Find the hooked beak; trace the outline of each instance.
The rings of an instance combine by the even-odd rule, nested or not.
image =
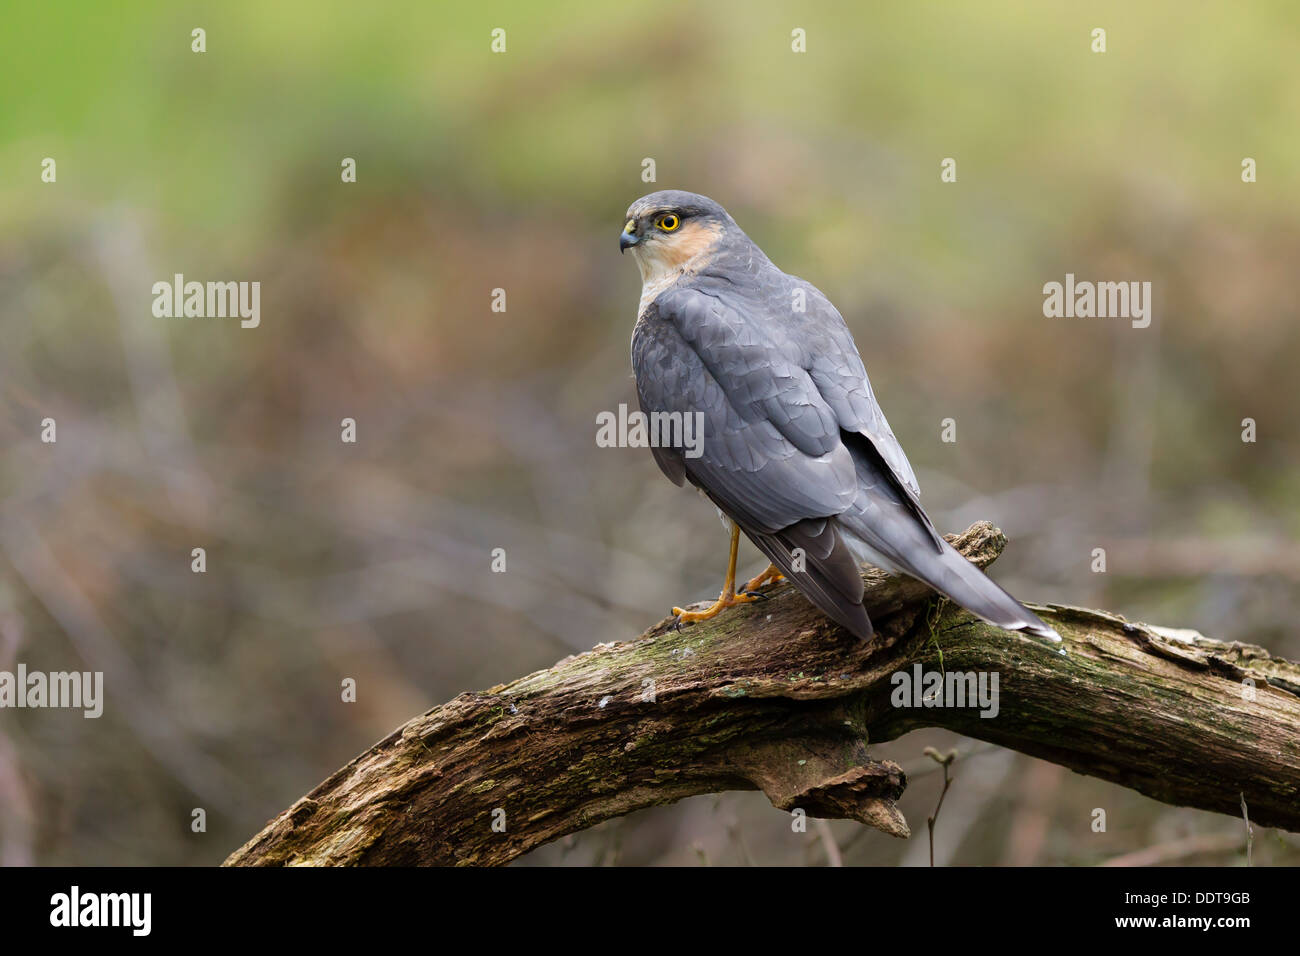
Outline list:
[[[620,247],[620,252],[625,252],[628,248],[636,246],[640,241],[635,232],[635,221],[629,220],[626,225],[624,230],[620,237],[619,243]]]

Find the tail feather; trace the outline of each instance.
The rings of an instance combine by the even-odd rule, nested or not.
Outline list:
[[[945,541],[942,553],[921,555],[903,570],[924,582],[989,623],[1010,630],[1023,630],[1050,641],[1059,642],[1061,638],[1057,632],[1019,602],[958,551]]]
[[[1052,642],[1062,640],[1056,631],[1028,610],[935,532],[916,500],[907,498],[870,455],[853,452],[860,492],[851,507],[837,516],[805,519],[775,531],[760,528],[741,517],[730,515],[748,537],[816,607],[864,641],[875,632],[865,608],[860,563],[871,563],[887,571],[904,573],[918,579],[991,624],[1008,630],[1025,631]],[[705,491],[724,515],[730,512],[716,494]]]
[[[893,572],[903,572],[925,583],[989,623],[1008,630],[1025,631],[1052,642],[1061,641],[1058,633],[1004,590],[946,541],[936,551],[930,530],[918,520],[894,488],[886,482],[875,465],[866,456],[855,456],[858,472],[860,492],[852,507],[838,517],[837,522],[849,546],[858,558]]]
[[[875,631],[863,605],[864,586],[856,556],[832,519],[809,519],[772,534],[763,533],[753,529],[743,528],[750,539],[813,604],[860,639],[869,640]],[[797,548],[804,554],[797,569],[793,554]]]
[[[840,523],[852,548],[860,559],[893,572],[902,572],[923,582],[989,623],[1008,630],[1022,630],[1053,642],[1062,640],[1057,632],[1019,602],[946,541],[938,553],[934,551],[927,536],[915,532],[916,541],[898,541],[898,535],[883,536],[877,529],[841,518]],[[885,529],[895,530],[891,522]]]

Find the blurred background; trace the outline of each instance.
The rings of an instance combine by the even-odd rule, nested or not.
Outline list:
[[[0,49],[0,670],[104,670],[107,704],[98,721],[69,710],[0,710],[0,864],[216,864],[300,795],[406,719],[458,693],[507,681],[603,641],[631,639],[677,604],[716,595],[727,543],[710,506],[664,480],[646,450],[597,448],[595,415],[635,401],[628,349],[640,278],[615,244],[629,202],[654,188],[685,188],[717,198],[778,265],[819,285],[845,316],[942,531],[989,518],[1011,538],[993,576],[1023,599],[1081,604],[1300,656],[1300,428],[1296,392],[1300,229],[1300,8],[1292,3],[897,4],[263,3],[10,4]],[[944,864],[1089,864],[1142,861],[1240,865],[1242,821],[1179,808],[1004,750],[934,730],[874,748],[913,777],[901,807],[919,835],[903,842],[843,821],[798,834],[758,793],[706,796],[620,819],[535,852],[520,864],[924,864],[925,825],[942,785],[922,748],[959,749],[935,855]],[[1152,282],[1154,322],[1044,318],[1042,285],[1077,278]],[[173,277],[261,282],[261,321],[154,318],[151,285]],[[1300,837],[1256,829],[1255,863],[1300,863]],[[342,678],[358,680],[357,703],[340,702]],[[342,418],[357,420],[357,443],[340,442]],[[944,157],[957,159],[957,183],[939,181]],[[1258,183],[1241,182],[1242,158],[1257,160]],[[1092,808],[1107,809],[1108,832],[1091,832]],[[191,573],[192,548],[206,548],[207,573]],[[506,549],[507,573],[491,573],[491,549]],[[57,444],[40,441],[42,419],[57,420]],[[357,183],[340,182],[343,158],[356,159]],[[1107,549],[1107,574],[1090,570],[1095,547]],[[207,832],[190,831],[193,808],[207,810]],[[957,442],[940,441],[942,419],[956,419]],[[1242,443],[1242,419],[1257,421],[1258,442]],[[57,160],[57,182],[41,182],[43,158]],[[806,30],[807,53],[791,52],[792,29]],[[507,290],[507,312],[490,311],[494,288]],[[1091,52],[1095,27],[1107,30],[1107,53]],[[506,53],[489,50],[496,27],[506,29]]]

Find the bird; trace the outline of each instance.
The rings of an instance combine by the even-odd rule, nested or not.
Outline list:
[[[983,573],[943,538],[921,505],[918,481],[874,394],[854,338],[840,313],[817,287],[778,268],[717,201],[685,190],[660,190],[638,198],[628,208],[619,241],[620,252],[632,251],[643,283],[630,349],[641,414],[691,414],[702,426],[702,441],[692,450],[659,442],[650,448],[661,471],[677,486],[693,485],[716,506],[730,535],[728,566],[718,601],[700,611],[674,607],[675,626],[711,619],[729,607],[767,597],[761,590],[785,577],[818,609],[858,638],[869,641],[875,630],[864,605],[863,563],[917,579],[992,625],[1060,643],[1059,634]],[[767,570],[736,587],[739,537],[742,533],[771,561]]]

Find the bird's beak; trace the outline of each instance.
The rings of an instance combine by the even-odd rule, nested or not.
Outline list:
[[[619,243],[620,247],[620,252],[624,252],[629,248],[637,245],[640,241],[635,232],[635,221],[629,220],[626,225],[624,230],[620,237]]]

